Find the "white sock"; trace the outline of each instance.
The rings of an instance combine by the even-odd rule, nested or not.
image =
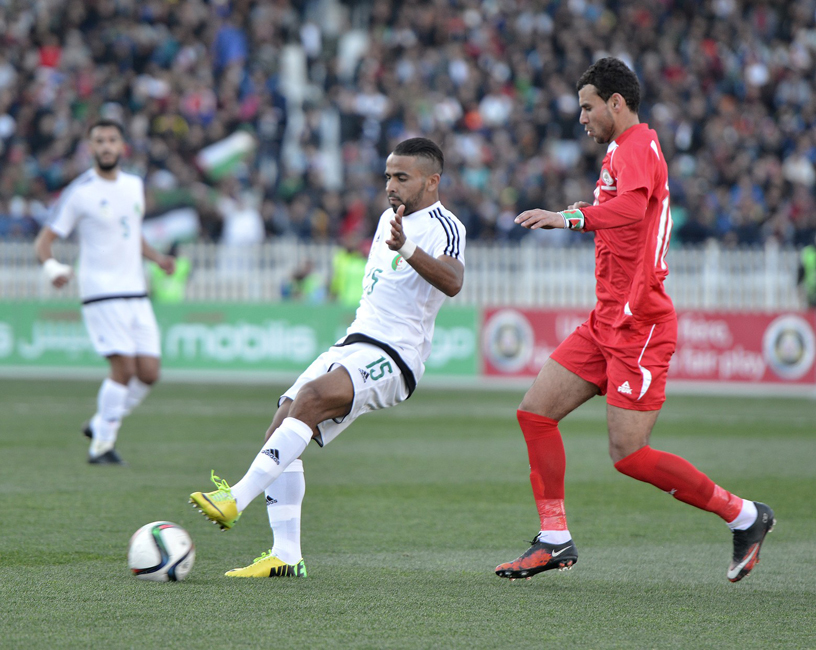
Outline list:
[[[757,511],[755,502],[743,499],[743,504],[739,515],[732,521],[727,524],[731,530],[744,530],[748,528],[756,521],[757,515]]]
[[[90,448],[90,456],[95,457],[106,452],[114,447],[124,411],[128,389],[125,385],[114,382],[111,378],[106,378],[100,388],[97,400],[98,404],[97,411],[91,422],[93,437]]]
[[[276,481],[265,490],[266,496],[267,512],[274,539],[274,544],[271,550],[272,554],[288,564],[294,564],[302,560],[301,541],[301,507],[305,492],[305,481],[303,464],[300,459],[296,459],[287,467]]]
[[[302,454],[312,437],[312,430],[310,426],[295,418],[287,417],[266,442],[242,479],[230,489],[239,513],[282,474],[283,470]]]
[[[145,398],[149,393],[151,389],[151,385],[144,383],[134,376],[130,380],[127,386],[128,391],[125,406],[124,416],[129,415]]]
[[[536,541],[557,545],[565,543],[571,540],[571,535],[568,530],[563,530],[545,531],[541,530],[536,538]]]

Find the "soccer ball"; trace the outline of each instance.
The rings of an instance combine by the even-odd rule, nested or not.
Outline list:
[[[195,549],[191,537],[182,527],[167,521],[155,521],[142,526],[132,535],[128,547],[128,565],[133,574],[140,579],[162,582],[183,580],[191,571],[195,557]]]

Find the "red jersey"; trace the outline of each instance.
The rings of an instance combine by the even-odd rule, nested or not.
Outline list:
[[[584,231],[595,231],[596,285],[597,304],[594,311],[597,321],[618,327],[631,320],[641,323],[657,323],[674,317],[674,306],[663,285],[668,273],[665,257],[668,249],[672,224],[669,206],[668,171],[655,131],[642,123],[629,128],[609,145],[595,190],[594,206],[581,209],[585,217]]]

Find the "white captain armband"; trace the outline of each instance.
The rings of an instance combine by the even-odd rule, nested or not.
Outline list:
[[[571,209],[558,212],[564,218],[565,224],[564,228],[575,231],[581,231],[584,229],[585,217],[580,209]]]
[[[50,282],[52,282],[59,277],[69,277],[72,270],[70,266],[59,262],[53,258],[48,258],[43,264],[43,271]]]

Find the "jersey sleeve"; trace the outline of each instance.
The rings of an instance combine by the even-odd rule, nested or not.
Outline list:
[[[613,175],[616,180],[616,196],[599,204],[582,210],[585,216],[585,230],[590,231],[625,226],[641,221],[644,217],[649,200],[655,189],[658,168],[662,163],[656,143],[650,139],[620,147],[615,151],[612,163]]]
[[[646,189],[641,187],[621,194],[599,205],[582,208],[585,219],[584,230],[589,231],[626,226],[640,221],[644,218],[648,202]]]
[[[432,216],[436,223],[431,249],[426,252],[435,258],[446,256],[456,259],[464,264],[464,256],[466,233],[463,224],[456,219],[439,211],[435,211]]]
[[[618,195],[644,188],[650,196],[653,189],[656,169],[660,162],[660,157],[656,147],[644,146],[638,142],[639,146],[621,147],[617,152],[614,161],[617,183]]]
[[[59,199],[53,208],[47,225],[61,238],[65,238],[69,236],[76,226],[80,216],[79,205],[77,198],[77,192],[71,188],[68,188]]]

